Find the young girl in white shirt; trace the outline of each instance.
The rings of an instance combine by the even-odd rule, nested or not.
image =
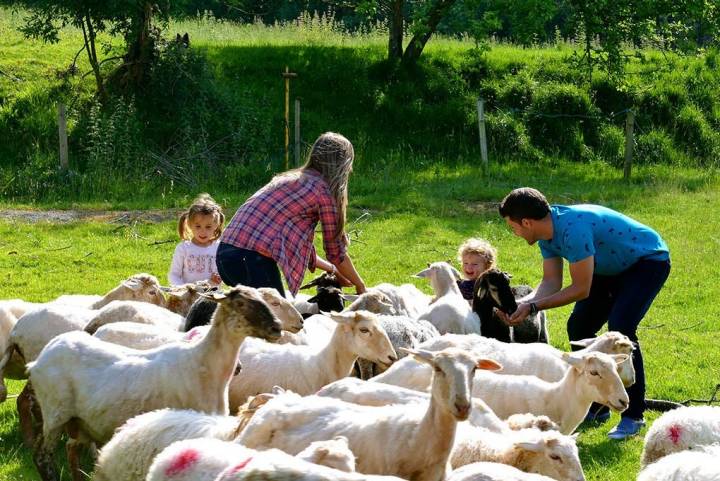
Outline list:
[[[216,267],[216,253],[225,218],[221,207],[206,193],[199,195],[192,204],[180,217],[178,223],[178,233],[182,240],[176,247],[168,276],[171,285],[177,285],[204,280],[209,281],[214,284],[219,284],[221,280]]]

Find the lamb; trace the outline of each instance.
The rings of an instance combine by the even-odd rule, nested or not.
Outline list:
[[[123,281],[115,288],[103,296],[73,295],[63,295],[54,300],[53,303],[77,306],[95,310],[99,309],[108,304],[114,300],[140,300],[158,305],[164,306],[166,302],[163,295],[162,289],[156,277],[145,273],[141,273],[134,275]]]
[[[388,283],[382,283],[369,289],[363,294],[358,296],[354,295],[343,295],[344,299],[353,302],[346,310],[366,310],[380,314],[401,315],[416,319],[427,310],[431,301],[431,297],[423,293],[412,284],[403,284],[399,286]]]
[[[152,349],[173,342],[180,342],[188,339],[187,334],[156,325],[133,322],[117,322],[104,325],[93,334],[94,337],[103,341],[138,350],[145,350]]]
[[[284,393],[271,400],[257,412],[237,441],[246,446],[259,449],[276,447],[290,453],[297,453],[311,442],[339,435],[345,436],[357,458],[357,471],[372,474],[387,474],[420,481],[437,481],[445,478],[457,423],[468,418],[472,407],[471,395],[475,369],[500,369],[500,365],[490,360],[482,359],[465,351],[451,348],[437,353],[417,350],[407,350],[413,357],[432,366],[437,373],[434,377],[430,402],[426,404],[396,405],[378,407],[360,406],[335,399],[316,396],[302,398],[291,393]]]
[[[622,354],[612,356],[598,352],[579,355],[575,354],[567,354],[563,357],[571,367],[562,380],[552,383],[540,379],[534,376],[477,374],[472,396],[482,398],[500,418],[506,418],[512,414],[528,412],[537,415],[545,415],[559,424],[560,432],[567,434],[572,433],[582,421],[592,403],[597,402],[608,406],[614,410],[622,412],[628,407],[629,399],[617,371],[616,363],[625,361],[628,355]]]
[[[477,314],[473,312],[467,302],[462,296],[456,282],[461,276],[456,269],[446,262],[437,262],[428,265],[428,268],[418,273],[415,277],[428,278],[435,293],[436,299],[419,317],[419,319],[427,320],[435,326],[442,335],[449,332],[458,334],[481,333],[480,319]]]
[[[283,330],[293,332],[298,332],[303,326],[303,318],[291,302],[281,296],[275,288],[258,288],[257,290],[260,295],[274,314],[283,322]],[[185,320],[182,330],[188,332],[195,327],[208,324],[212,315],[216,308],[216,304],[203,298],[199,298],[193,305]]]
[[[458,469],[453,471],[447,479],[447,481],[553,481],[553,479],[543,475],[531,473],[526,473],[515,468],[504,464],[488,462],[478,462],[466,465]]]
[[[357,404],[369,406],[383,406],[392,404],[427,403],[430,397],[428,394],[395,386],[365,381],[349,377],[334,382],[324,387],[317,392],[318,396],[330,397]],[[472,408],[469,419],[470,424],[477,427],[482,427],[491,431],[501,433],[528,427],[536,427],[542,430],[558,429],[557,425],[546,416],[534,416],[529,414],[515,415],[510,417],[507,422],[501,420],[480,398],[472,398]]]
[[[720,407],[706,406],[695,406],[693,407],[684,407],[669,411],[656,419],[646,433],[641,461],[641,467],[645,467],[663,457],[672,453],[696,448],[700,446],[720,443]]]
[[[346,472],[315,464],[297,456],[293,456],[276,449],[258,451],[240,445],[212,439],[194,439],[174,443],[157,456],[150,470],[146,481],[248,481],[252,480],[283,481],[291,480],[298,481],[402,481],[398,478],[383,476],[371,476],[353,472]],[[322,443],[319,449],[328,450],[327,443]]]
[[[399,352],[399,348],[416,348],[420,343],[440,335],[435,326],[428,322],[423,320],[415,320],[406,316],[384,315],[379,315],[378,319],[383,328],[387,333],[388,337],[396,352]],[[387,369],[385,365],[376,363],[365,359],[358,359],[358,363],[361,379],[369,379],[375,375],[383,372]],[[398,358],[404,357],[401,353]],[[346,311],[350,310],[350,306]]]
[[[296,309],[301,313],[304,318],[323,312],[340,311],[344,310],[342,287],[334,274],[326,272],[299,288],[302,290],[312,287],[316,287],[316,292],[315,296],[308,296],[304,294],[298,294],[292,302]]]
[[[271,398],[273,394],[263,394],[252,399],[238,411],[237,416],[212,415],[192,410],[163,409],[149,412],[132,418],[119,428],[109,442],[103,447],[98,456],[93,477],[93,481],[144,481],[155,456],[172,443],[186,439],[209,438],[227,441],[235,439],[249,421],[256,410]]]
[[[374,314],[364,311],[345,313],[332,313],[331,318],[337,323],[332,337],[327,343],[304,346],[271,344],[255,339],[247,339],[241,347],[239,357],[243,370],[230,383],[230,405],[235,406],[241,404],[249,396],[264,392],[268,392],[276,385],[296,392],[302,395],[311,394],[326,384],[349,375],[356,360],[359,356],[384,364],[392,363],[397,359],[397,355],[381,325]]]
[[[541,474],[562,481],[585,481],[576,443],[576,437],[563,435],[555,431],[542,432],[535,429],[527,429],[505,433],[496,433],[464,424],[458,429],[451,457],[451,464],[454,469],[476,462],[487,461],[505,464],[525,472]]]
[[[144,324],[160,326],[166,329],[178,332],[184,324],[186,318],[163,307],[144,302],[132,301],[112,301],[97,312],[83,329],[90,334],[94,334],[100,327],[113,323],[120,322],[132,322]]]
[[[674,452],[645,467],[638,475],[637,481],[720,481],[720,465],[716,462],[720,454],[720,445],[698,446],[698,450]]]
[[[505,342],[523,343],[540,342],[547,343],[549,338],[547,330],[546,315],[543,311],[527,317],[518,325],[514,326],[507,325],[495,314],[494,308],[510,314],[517,309],[516,299],[529,294],[533,290],[527,286],[519,286],[514,288],[510,286],[510,275],[497,269],[490,269],[482,274],[475,282],[473,299],[472,301],[473,311],[477,313],[481,320],[481,334],[486,337],[493,338]]]
[[[509,344],[476,335],[467,335],[463,336],[447,334],[423,343],[418,347],[432,351],[437,351],[453,346],[468,350],[495,359],[504,366],[501,374],[533,375],[548,382],[560,381],[569,369],[569,364],[562,359],[563,352],[549,345],[542,343],[518,344]],[[420,365],[403,358],[385,372],[375,377],[373,381],[391,384],[422,391],[428,391],[432,372],[424,365]],[[631,354],[634,348],[633,343],[625,336],[617,332],[609,331],[598,337],[570,343],[583,349],[574,352],[580,355],[590,352],[601,352],[609,354]],[[617,366],[625,387],[632,385],[635,380],[635,373],[631,358]]]
[[[280,337],[280,325],[254,289],[238,285],[226,294],[214,293],[210,297],[219,303],[209,332],[201,341],[194,343],[176,343],[147,351],[132,350],[100,341],[84,332],[71,332],[60,335],[49,343],[35,362],[29,364],[29,374],[43,418],[43,431],[36,444],[34,459],[43,481],[56,481],[58,477],[53,461],[53,453],[60,435],[67,425],[70,429],[69,457],[71,467],[78,466],[74,445],[80,436],[100,444],[109,440],[114,430],[131,417],[155,409],[168,407],[194,409],[212,414],[228,414],[227,390],[229,381],[235,370],[239,345],[247,335],[273,339]]]

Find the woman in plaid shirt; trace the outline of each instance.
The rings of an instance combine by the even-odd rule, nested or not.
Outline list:
[[[354,155],[352,144],[342,135],[329,132],[321,135],[314,143],[307,162],[303,167],[279,174],[247,200],[236,212],[221,237],[216,259],[218,271],[223,281],[230,286],[240,284],[255,287],[274,287],[284,296],[284,291],[278,267],[282,270],[290,290],[294,296],[300,288],[306,267],[313,271],[317,268],[336,273],[345,286],[354,285],[358,294],[365,291],[363,280],[357,272],[347,252],[348,241],[345,230],[348,179],[351,172]],[[321,223],[326,260],[318,256],[313,245],[314,232],[318,221]]]

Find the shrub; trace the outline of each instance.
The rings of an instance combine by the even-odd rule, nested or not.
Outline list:
[[[719,142],[718,134],[713,131],[709,125],[702,112],[693,104],[688,104],[680,110],[676,118],[674,126],[675,139],[686,148],[684,149],[691,155],[699,157],[699,160],[704,161],[711,158]]]
[[[532,103],[534,91],[537,87],[537,83],[525,70],[517,75],[505,77],[500,84],[498,95],[498,100],[502,107],[523,110],[527,109]]]
[[[595,152],[600,158],[614,165],[621,165],[624,159],[624,150],[625,138],[624,131],[620,128],[610,124],[604,124],[600,126],[598,133],[598,143]]]
[[[507,113],[501,112],[497,113],[489,113],[486,117],[486,127],[488,142],[488,151],[494,156],[504,158],[513,158],[517,160],[538,160],[540,155],[532,145],[525,128],[521,121]]]
[[[661,130],[652,130],[646,134],[641,134],[636,137],[635,149],[633,158],[636,163],[652,164],[677,162],[679,156],[673,146],[672,138],[665,132]]]
[[[619,88],[605,76],[601,77],[594,77],[591,88],[594,104],[602,112],[607,115],[620,112],[633,106],[633,99],[631,94],[627,91]]]
[[[576,159],[581,159],[584,144],[597,145],[597,110],[593,106],[587,93],[573,85],[550,83],[537,89],[532,102],[528,110],[526,123],[533,143],[549,153],[555,153]]]

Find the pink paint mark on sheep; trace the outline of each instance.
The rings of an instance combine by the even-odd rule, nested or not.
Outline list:
[[[220,481],[232,478],[236,474],[246,467],[252,460],[254,458],[250,457],[249,458],[223,471],[222,475],[218,478]]]
[[[191,341],[193,340],[200,335],[200,330],[193,328],[192,330],[187,333],[185,337],[185,341]]]
[[[682,427],[679,425],[675,424],[671,426],[670,426],[668,430],[668,435],[672,442],[677,445],[679,443],[682,432]]]
[[[172,461],[169,467],[165,469],[165,474],[168,478],[179,474],[186,470],[196,463],[200,457],[199,451],[192,449],[186,449],[178,454]]]

